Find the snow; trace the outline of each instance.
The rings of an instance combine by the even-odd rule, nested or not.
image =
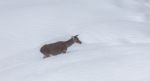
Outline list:
[[[20,0],[0,0],[0,41],[0,81],[65,81],[150,81],[150,53],[150,27],[149,29],[150,23],[150,0]],[[71,36],[79,34],[79,38],[84,43],[80,45],[76,44],[69,48],[66,54],[62,54],[45,59],[41,58],[43,57],[39,50],[42,45],[62,40],[68,40]]]

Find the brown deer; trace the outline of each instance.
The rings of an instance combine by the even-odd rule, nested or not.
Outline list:
[[[49,57],[53,55],[57,55],[63,53],[65,54],[66,52],[68,47],[69,47],[75,43],[77,43],[81,44],[82,43],[79,39],[77,34],[76,36],[72,36],[72,38],[66,41],[60,41],[55,43],[49,44],[47,44],[42,47],[41,46],[40,52],[43,53],[44,57],[42,58],[45,58]]]

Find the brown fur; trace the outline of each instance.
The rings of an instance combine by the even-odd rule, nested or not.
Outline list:
[[[68,46],[69,48],[72,44],[77,43],[81,44],[81,42],[78,37],[78,35],[74,36],[70,39],[66,41],[60,41],[55,43],[49,44],[47,44],[41,47],[40,51],[42,54],[43,52],[44,58],[50,57],[52,55],[57,55],[62,53],[66,53]]]

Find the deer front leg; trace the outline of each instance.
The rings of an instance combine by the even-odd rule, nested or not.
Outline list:
[[[66,54],[67,50],[68,49],[62,51],[64,52],[62,53]]]

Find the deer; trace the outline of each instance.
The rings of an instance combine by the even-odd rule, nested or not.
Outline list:
[[[62,53],[66,54],[68,48],[74,44],[75,43],[81,44],[83,43],[79,40],[78,35],[74,35],[76,36],[72,36],[69,40],[65,41],[59,41],[54,43],[48,44],[43,45],[40,50],[40,52],[45,56],[42,58],[45,58],[57,55]]]

